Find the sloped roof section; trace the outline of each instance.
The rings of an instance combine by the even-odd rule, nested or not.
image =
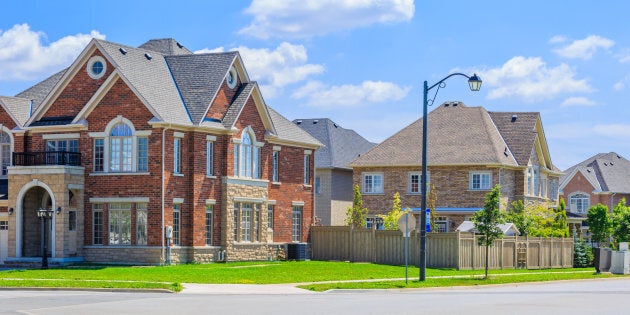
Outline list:
[[[270,117],[276,131],[276,135],[278,139],[283,140],[294,143],[305,144],[311,146],[321,147],[323,144],[307,132],[296,125],[284,117],[272,108],[268,106]]]
[[[13,97],[8,97],[0,96],[0,103],[8,112],[10,116],[17,120],[16,123],[19,127],[23,127],[26,122],[30,116],[31,112],[31,101],[28,99]]]
[[[238,52],[222,53],[168,56],[165,58],[171,72],[194,124],[198,124],[203,120],[205,112],[214,98],[223,81],[225,76],[234,60],[238,54]]]
[[[164,56],[158,53],[144,49],[129,47],[114,43],[101,40],[96,40],[97,42],[114,61],[114,65],[140,95],[158,114],[163,121],[173,123],[184,125],[192,125],[192,122],[173,79],[171,73]],[[124,49],[126,53],[120,52],[120,48]]]
[[[460,102],[448,102],[443,104],[428,114],[428,165],[500,165],[517,166],[517,163],[487,111],[481,107],[468,107]],[[352,162],[350,166],[422,166],[422,118],[398,132]]]
[[[340,168],[349,169],[348,164],[356,158],[376,145],[377,144],[368,141],[353,130],[343,128],[328,118],[322,118],[318,119],[298,119],[292,120],[295,124],[306,131],[312,136],[325,145],[315,152],[315,168]]]
[[[527,166],[536,137],[536,124],[540,118],[540,114],[536,112],[488,112],[494,123],[503,137],[508,146],[509,150],[513,153],[519,166]]]
[[[138,47],[140,48],[157,52],[163,55],[181,55],[194,54],[181,44],[172,38],[166,38],[164,39],[152,39],[141,45]]]
[[[225,128],[231,128],[237,120],[240,113],[245,105],[257,83],[253,82],[251,83],[246,83],[242,84],[234,99],[232,103],[226,112],[222,121]]]
[[[31,100],[33,101],[33,112],[41,105],[44,100],[63,76],[68,69],[66,68],[56,73],[42,81],[24,91],[23,91],[16,95],[16,97]]]
[[[630,161],[615,152],[600,153],[586,160],[571,167],[565,171],[565,175],[561,176],[561,184],[570,179],[568,177],[579,171],[592,183],[597,185],[595,189],[602,192],[621,193],[630,193]]]

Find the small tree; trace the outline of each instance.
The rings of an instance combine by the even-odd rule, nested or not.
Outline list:
[[[427,197],[427,206],[430,210],[431,208],[430,215],[430,222],[429,222],[431,229],[433,232],[436,225],[435,226],[436,214],[436,210],[435,212],[437,201],[437,194],[435,191],[435,187],[432,183],[429,188],[429,191]]]
[[[580,268],[589,267],[593,265],[593,261],[594,257],[591,247],[583,240],[576,240],[574,244],[574,268]]]
[[[615,244],[615,246],[618,246],[619,242],[626,242],[630,241],[630,207],[626,205],[626,201],[623,197],[613,209],[612,224],[612,233]]]
[[[519,231],[520,235],[529,234],[531,229],[532,221],[530,216],[526,215],[524,203],[521,199],[516,201],[512,202],[510,209],[504,214],[504,218],[506,222],[512,223],[516,226]]]
[[[383,220],[384,225],[384,229],[389,230],[398,230],[398,221],[400,218],[406,211],[402,211],[401,206],[400,193],[396,192],[393,197],[392,206],[392,210],[385,215],[379,215]]]
[[[347,208],[347,210],[345,222],[346,224],[355,228],[365,226],[368,210],[367,208],[363,207],[362,198],[359,186],[355,184],[354,188],[354,192],[353,205]]]
[[[499,226],[503,221],[499,206],[500,200],[500,186],[496,185],[491,191],[486,194],[484,208],[474,214],[473,219],[474,225],[480,236],[478,239],[478,245],[486,247],[485,272],[485,278],[488,279],[489,259],[489,247],[493,245],[495,239],[500,238],[503,234]]]
[[[600,245],[606,245],[611,235],[612,224],[608,210],[608,207],[600,203],[596,206],[591,207],[588,211],[586,221],[590,231],[592,240],[596,242]]]

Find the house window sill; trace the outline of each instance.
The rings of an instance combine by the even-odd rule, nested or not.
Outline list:
[[[151,173],[147,172],[94,172],[89,174],[89,176],[138,176],[144,176],[151,175]]]

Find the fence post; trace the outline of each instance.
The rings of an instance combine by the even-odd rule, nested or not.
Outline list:
[[[461,243],[461,239],[460,235],[461,231],[457,230],[456,233],[456,262],[457,260],[456,266],[456,270],[461,270],[461,261],[460,256],[461,252],[461,246],[460,241]]]

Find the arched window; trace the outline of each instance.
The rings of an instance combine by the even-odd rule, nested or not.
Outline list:
[[[0,153],[1,175],[6,177],[7,173],[7,168],[11,163],[11,139],[10,135],[6,132],[0,130]]]
[[[110,134],[110,172],[128,172],[132,171],[132,152],[133,134],[131,129],[126,123],[119,123],[113,127]]]
[[[576,193],[572,195],[571,195],[569,199],[570,199],[570,208],[571,212],[583,214],[587,212],[589,207],[590,207],[590,200],[589,195],[582,193]]]
[[[239,143],[236,143],[234,149],[234,172],[235,176],[260,179],[260,147],[256,146],[255,136],[249,126],[243,133]]]

